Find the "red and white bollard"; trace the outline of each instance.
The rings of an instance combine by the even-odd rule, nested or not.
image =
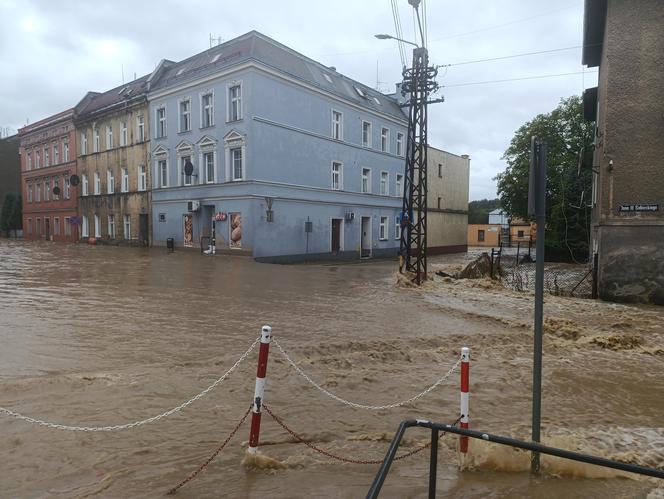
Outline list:
[[[460,427],[465,429],[469,428],[469,379],[470,357],[469,348],[464,346],[461,350],[461,366],[460,401]],[[460,453],[467,453],[468,449],[468,437],[464,436],[460,436]]]
[[[266,325],[262,327],[256,380],[252,411],[252,416],[248,452],[252,454],[256,454],[259,440],[261,414],[261,410],[264,394],[269,347],[272,336],[271,332],[272,330],[270,326]]]

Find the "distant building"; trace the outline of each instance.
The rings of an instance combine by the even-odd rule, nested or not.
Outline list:
[[[6,194],[12,194],[17,197],[21,195],[21,173],[19,151],[19,136],[17,134],[0,139],[0,210],[4,204]]]
[[[497,208],[489,212],[488,219],[488,224],[495,225],[500,225],[502,228],[507,229],[509,228],[509,216],[506,211],[501,208]]]
[[[469,224],[467,227],[467,244],[471,247],[475,246],[490,247],[498,248],[500,245],[501,232],[502,228],[500,224]]]
[[[401,210],[408,120],[395,97],[382,94],[259,33],[253,31],[180,62],[162,61],[150,78],[148,97],[151,121],[152,217],[154,244],[163,245],[172,237],[177,246],[198,247],[202,238],[207,246],[214,217],[217,250],[248,254],[261,261],[287,261],[322,258],[356,258],[397,254],[401,228],[397,221]]]
[[[78,168],[81,185],[79,191],[79,208],[81,224],[80,238],[94,237],[97,242],[113,244],[135,244],[148,245],[150,240],[150,211],[149,118],[147,102],[148,75],[103,93],[90,92],[75,106],[75,119],[78,142]]]
[[[78,239],[77,210],[77,188],[71,182],[72,176],[76,174],[76,140],[73,119],[73,110],[70,109],[21,128],[18,133],[20,141],[21,171],[23,198],[23,230],[25,239],[41,239],[57,241],[74,241]]]
[[[664,177],[662,168],[664,153],[664,2],[657,0],[624,1],[620,0],[585,0],[585,9],[582,63],[590,67],[599,67],[599,86],[584,91],[584,113],[587,119],[597,121],[593,167],[593,190],[589,201],[592,207],[592,252],[598,255],[598,289],[600,297],[607,300],[664,303]]]
[[[451,153],[434,148],[430,146],[427,151],[428,197],[427,224],[427,244],[429,254],[465,252],[467,248],[468,208],[470,159],[468,155],[457,156]]]

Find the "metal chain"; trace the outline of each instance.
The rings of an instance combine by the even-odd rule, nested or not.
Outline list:
[[[102,432],[123,430],[132,428],[157,421],[176,413],[190,405],[207,394],[226,379],[246,358],[260,341],[258,337],[245,353],[236,361],[234,365],[213,383],[201,392],[192,398],[174,408],[155,416],[139,421],[120,425],[97,427],[92,427],[72,426],[54,423],[41,420],[26,416],[3,407],[0,407],[0,412],[7,415],[26,422],[53,429],[88,432]]]
[[[232,431],[220,446],[200,467],[177,485],[170,489],[167,494],[172,496],[176,491],[194,478],[209,465],[226,446],[234,436],[243,424],[252,410],[251,405]]]
[[[267,405],[263,404],[262,406],[275,421],[294,438],[316,452],[324,455],[332,459],[347,463],[356,464],[381,464],[384,459],[374,460],[365,460],[350,458],[339,456],[316,446],[308,441],[288,427],[279,417],[275,415]],[[401,455],[394,458],[395,461],[405,459],[414,455],[430,447],[430,443],[428,443],[423,446],[417,448],[407,453]]]
[[[380,410],[396,408],[415,401],[420,398],[429,393],[445,381],[461,363],[460,359],[448,370],[446,374],[436,381],[435,383],[418,394],[406,400],[390,404],[378,406],[361,404],[346,400],[334,394],[321,386],[313,380],[295,363],[274,337],[272,341],[277,347],[286,360],[293,368],[313,386],[331,398],[339,402],[352,407],[360,409],[373,410]]]

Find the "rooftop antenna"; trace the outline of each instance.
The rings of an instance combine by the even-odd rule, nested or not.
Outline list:
[[[223,40],[221,36],[213,37],[212,33],[210,33],[209,36],[209,40],[210,48],[211,48],[215,45],[219,45],[221,44]]]
[[[124,75],[124,68],[122,63],[121,65],[122,78],[122,82],[123,86],[125,82]]]

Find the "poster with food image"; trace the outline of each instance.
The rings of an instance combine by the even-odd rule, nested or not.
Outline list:
[[[229,218],[229,233],[230,231],[229,244],[231,249],[241,249],[242,245],[242,222],[241,213],[230,213]]]
[[[193,247],[193,219],[192,215],[184,215],[184,239],[183,237],[185,247]]]

